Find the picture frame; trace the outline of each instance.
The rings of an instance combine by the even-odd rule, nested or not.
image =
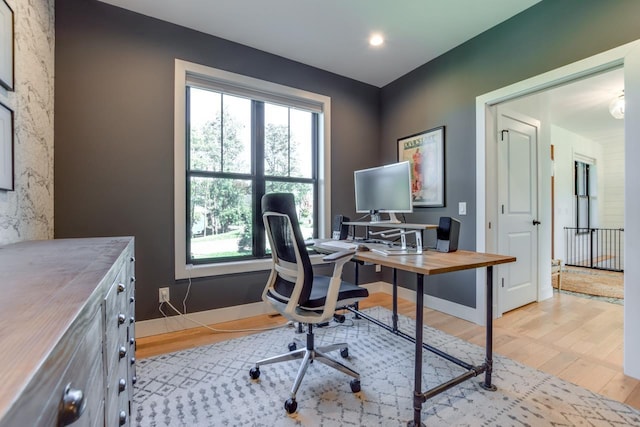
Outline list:
[[[0,0],[0,85],[11,92],[14,88],[14,14],[12,9],[6,2],[6,0]]]
[[[13,111],[2,103],[0,103],[0,190],[14,191],[14,152],[13,148],[14,142],[14,122]]]
[[[425,131],[398,139],[398,161],[409,161],[411,171],[413,207],[445,207],[445,127],[441,126]]]

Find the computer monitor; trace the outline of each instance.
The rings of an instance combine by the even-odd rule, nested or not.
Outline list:
[[[372,168],[354,171],[355,199],[356,213],[370,213],[372,222],[385,222],[396,223],[400,222],[394,214],[399,213],[409,213],[413,211],[410,166],[410,162],[406,161]],[[389,213],[389,220],[382,221],[378,213]]]

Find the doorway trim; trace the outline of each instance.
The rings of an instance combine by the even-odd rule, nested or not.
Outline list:
[[[489,223],[495,224],[494,208],[498,205],[493,200],[493,184],[496,180],[492,161],[487,154],[487,145],[496,141],[497,135],[495,125],[494,106],[500,103],[544,90],[603,71],[617,67],[624,66],[626,57],[632,53],[635,62],[635,51],[640,50],[640,39],[613,49],[490,92],[476,97],[476,203],[477,207],[476,226],[476,250],[481,252],[490,251],[497,246],[495,228],[489,228]],[[625,373],[640,379],[640,366],[631,367],[629,355],[640,353],[640,340],[633,340],[628,328],[625,328]],[[476,323],[483,324],[486,296],[484,286],[485,271],[476,271]],[[627,107],[625,125],[625,161],[629,162],[632,135],[638,131],[637,124],[627,124],[634,121],[629,117],[640,113],[640,111],[632,111]],[[626,93],[639,89],[627,87],[630,73],[625,72],[625,94],[627,98],[636,99],[636,94]],[[551,236],[541,230],[539,244],[541,248],[550,245]],[[540,261],[539,277],[550,276],[551,266]],[[543,223],[550,224],[551,214],[550,209],[541,210],[541,219]],[[549,286],[551,292],[538,292],[539,301],[553,296],[552,290]],[[625,218],[629,218],[629,211],[636,207],[626,203],[625,208]],[[640,294],[628,295],[625,288],[625,301],[629,301],[629,296],[638,297],[636,303],[640,304]],[[629,304],[625,304],[625,326],[630,319],[626,309]],[[632,179],[627,175],[624,182],[629,183]],[[546,161],[546,168],[550,169],[550,161]],[[541,167],[541,175],[545,173],[545,166]],[[625,252],[629,246],[625,241]],[[546,159],[544,152],[540,159]],[[496,288],[494,275],[494,296]],[[497,308],[494,300],[494,314]],[[543,281],[539,280],[539,289]]]

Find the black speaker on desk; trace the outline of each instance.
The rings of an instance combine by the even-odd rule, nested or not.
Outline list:
[[[332,239],[337,240],[343,240],[347,239],[348,235],[348,230],[349,226],[343,223],[351,221],[348,217],[341,215],[335,215],[332,228]]]
[[[436,251],[445,252],[452,252],[456,251],[458,247],[458,243],[460,227],[460,221],[450,217],[440,217],[439,224],[437,231]]]

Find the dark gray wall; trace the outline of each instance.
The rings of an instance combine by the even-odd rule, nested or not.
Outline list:
[[[65,0],[56,3],[55,164],[55,238],[112,235],[136,236],[137,268],[137,316],[140,321],[157,317],[157,288],[171,284],[172,300],[181,301],[187,285],[173,282],[173,87],[174,57],[330,96],[332,100],[332,211],[353,216],[352,170],[396,161],[396,139],[438,126],[446,125],[446,207],[422,209],[406,217],[409,222],[436,222],[441,215],[457,216],[457,202],[466,200],[468,215],[462,218],[461,248],[475,249],[475,100],[476,96],[640,38],[640,0],[546,0],[381,89],[364,84],[256,50],[89,0]],[[190,312],[258,301],[266,274],[251,274],[195,280],[189,304]],[[476,306],[472,273],[457,273],[430,280],[429,293],[472,307]],[[401,280],[413,288],[412,277],[401,276]],[[367,271],[363,281],[380,278]]]
[[[640,38],[640,0],[545,0],[511,19],[497,26],[384,87],[381,92],[382,119],[381,142],[381,163],[396,159],[396,142],[398,138],[442,125],[446,126],[446,207],[441,209],[422,209],[412,215],[412,222],[434,223],[441,214],[457,217],[462,220],[460,246],[466,249],[475,249],[475,172],[475,98],[480,95],[576,61]],[[468,285],[474,281],[473,272],[432,278],[427,292],[471,307],[475,307],[475,287]],[[458,217],[458,201],[467,201],[467,216]],[[403,276],[402,280],[413,286],[411,278]]]
[[[374,87],[237,44],[133,13],[92,0],[64,0],[56,3],[55,130],[55,238],[118,235],[132,235],[136,237],[137,320],[159,317],[157,288],[171,285],[172,301],[181,303],[187,284],[174,282],[173,159],[174,59],[177,58],[330,96],[332,100],[332,210],[336,213],[353,211],[352,169],[377,165],[380,133],[379,89]],[[250,274],[194,280],[188,305],[189,311],[198,311],[259,301],[267,273]]]

